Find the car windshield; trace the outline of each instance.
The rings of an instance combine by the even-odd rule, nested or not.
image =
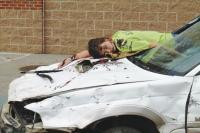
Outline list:
[[[168,41],[163,44],[160,45],[155,48],[143,52],[142,54],[130,57],[128,57],[129,60],[139,66],[150,71],[170,75],[176,75],[183,76],[186,74],[195,67],[200,64],[200,22],[198,22],[192,26],[178,35],[174,35],[174,37],[172,40]]]

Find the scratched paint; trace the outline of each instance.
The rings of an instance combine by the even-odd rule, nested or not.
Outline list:
[[[130,62],[126,59],[121,59],[119,60],[95,65],[89,70],[84,73],[79,73],[75,67],[80,61],[74,62],[63,68],[64,71],[57,73],[48,73],[54,79],[54,83],[51,83],[47,80],[32,74],[26,74],[10,83],[9,96],[9,101],[22,101],[30,98],[49,97],[42,101],[30,104],[24,107],[40,114],[44,128],[55,127],[55,128],[68,127],[73,127],[82,128],[95,121],[106,117],[124,114],[132,114],[139,115],[143,112],[145,117],[156,120],[161,119],[166,122],[184,122],[185,116],[184,117],[185,103],[192,81],[193,77],[187,77],[171,76],[154,73],[140,68]],[[200,113],[199,108],[199,90],[197,89],[200,83],[195,80],[194,86],[194,90],[190,104],[188,121],[199,120]],[[55,69],[58,64],[52,64],[54,65],[37,68],[37,70],[48,70]],[[195,111],[194,115],[190,113],[191,111]]]
[[[158,83],[154,81],[143,82],[137,83],[124,84],[108,86],[104,86],[100,88],[96,88],[84,90],[79,90],[67,93],[52,97],[40,102],[30,104],[25,107],[36,112],[40,114],[43,121],[43,126],[48,127],[54,126],[55,127],[61,127],[63,126],[72,127],[78,124],[78,128],[84,128],[88,123],[86,122],[92,122],[100,118],[104,117],[108,117],[112,115],[118,115],[126,110],[127,112],[126,107],[137,106],[143,108],[148,108],[158,113],[158,115],[165,117],[168,121],[173,122],[177,121],[184,122],[184,112],[186,97],[187,94],[185,92],[189,90],[191,78],[183,78],[175,77],[171,79],[167,79],[163,80]],[[175,88],[181,88],[180,90],[176,90]],[[174,80],[177,83],[173,83]],[[67,116],[64,119],[63,116]],[[159,108],[156,106],[160,105]],[[59,122],[55,122],[59,120]],[[159,87],[162,86],[162,88]]]
[[[48,73],[53,79],[55,83],[50,83],[49,79],[42,78],[34,74],[26,74],[19,78],[15,80],[10,84],[9,95],[9,101],[22,101],[25,99],[41,96],[46,96],[74,89],[86,88],[96,86],[100,86],[116,84],[120,83],[133,82],[137,82],[161,79],[164,78],[168,78],[168,76],[154,73],[147,71],[141,69],[130,62],[126,59],[123,59],[112,62],[107,62],[103,64],[99,64],[95,65],[92,69],[84,73],[78,73],[75,67],[78,61],[71,64],[65,67],[63,72],[55,73]],[[51,70],[56,68],[58,64],[52,64],[54,65],[41,67],[36,70]]]

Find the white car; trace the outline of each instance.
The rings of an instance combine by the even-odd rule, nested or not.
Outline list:
[[[200,17],[195,18],[183,27],[173,33],[174,39],[155,48],[142,52],[137,55],[117,60],[101,59],[91,59],[77,60],[69,64],[65,67],[59,70],[56,69],[59,64],[55,64],[48,66],[43,66],[29,72],[11,82],[9,90],[8,103],[4,104],[1,113],[1,117],[2,121],[1,126],[2,133],[12,133],[47,132],[86,133],[186,133],[200,133]]]

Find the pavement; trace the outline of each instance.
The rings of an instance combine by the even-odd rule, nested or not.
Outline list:
[[[59,62],[61,61],[68,56],[69,58],[69,55],[63,55],[45,54],[39,54],[21,53],[16,53],[0,52],[0,107],[1,109],[2,104],[7,101],[8,92],[9,84],[12,80],[20,76],[20,71],[24,69],[30,69],[39,66],[43,65],[47,65]]]

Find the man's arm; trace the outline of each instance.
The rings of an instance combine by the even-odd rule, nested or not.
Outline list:
[[[58,66],[58,68],[61,68],[73,61],[77,59],[86,58],[92,56],[90,55],[88,50],[84,50],[75,54],[69,58],[64,59]]]
[[[74,58],[77,59],[86,58],[92,56],[90,55],[88,50],[84,50],[74,55]]]

